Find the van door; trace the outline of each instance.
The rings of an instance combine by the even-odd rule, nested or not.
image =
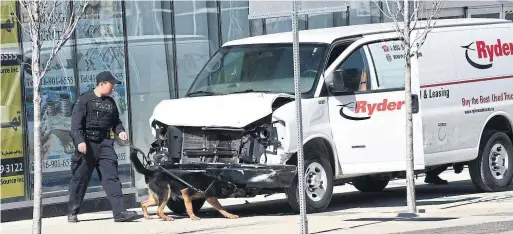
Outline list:
[[[329,116],[333,139],[335,143],[343,174],[360,174],[399,171],[404,171],[406,167],[406,121],[404,99],[405,95],[404,84],[404,58],[402,54],[402,42],[395,40],[384,41],[383,34],[364,38],[352,44],[327,68],[325,84],[328,89],[327,94],[328,98]],[[414,126],[414,155],[415,170],[424,169],[423,141],[421,117],[419,108],[415,108],[413,116]],[[413,77],[412,82],[412,93],[416,94],[420,93],[418,81]],[[418,102],[418,95],[413,95]]]

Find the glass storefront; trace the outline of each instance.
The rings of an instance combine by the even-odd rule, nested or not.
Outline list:
[[[144,1],[93,1],[86,10],[86,14],[79,22],[75,32],[54,58],[42,82],[41,95],[41,122],[43,169],[43,197],[66,196],[70,177],[70,158],[75,150],[70,135],[71,112],[78,96],[95,87],[95,76],[102,71],[111,71],[121,83],[112,95],[115,100],[126,130],[134,145],[146,151],[153,140],[148,121],[154,107],[163,99],[183,97],[199,71],[222,44],[228,41],[258,35],[291,31],[291,16],[285,16],[252,20],[248,20],[250,1],[215,1],[207,0],[185,1],[169,1],[148,0]],[[5,23],[1,30],[2,71],[0,103],[1,121],[2,203],[31,200],[33,188],[33,139],[34,127],[33,86],[30,67],[32,50],[30,37],[22,27],[27,27],[27,15],[15,0],[1,1],[1,22]],[[385,22],[389,21],[372,1],[351,1],[343,11],[326,13],[315,13],[300,16],[299,23],[300,30]],[[129,147],[115,146],[119,159],[120,178],[126,188],[144,184],[144,180],[139,175],[133,173],[128,157]],[[44,41],[40,59],[45,64],[51,52],[50,32],[43,32]],[[94,171],[88,191],[102,191],[97,175]],[[504,5],[500,14],[502,18],[511,18],[513,7]],[[17,11],[23,25],[16,25],[16,18],[10,12]],[[65,5],[56,12],[63,15],[69,14]],[[444,18],[466,17],[459,15],[444,15]],[[474,6],[475,17],[480,17]]]

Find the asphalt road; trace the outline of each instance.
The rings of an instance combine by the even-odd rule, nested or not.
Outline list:
[[[329,207],[325,212],[309,215],[324,216],[331,216],[333,212],[339,213],[343,211],[351,212],[352,209],[359,208],[387,208],[400,207],[406,209],[406,191],[404,186],[398,187],[386,188],[383,192],[375,193],[363,193],[355,191],[352,185],[346,185],[341,188],[353,190],[334,194]],[[470,180],[453,181],[448,185],[439,186],[427,185],[420,185],[416,186],[416,190],[417,206],[442,205],[451,205],[449,204],[480,198],[481,194],[477,193]],[[293,215],[285,199],[280,199],[269,201],[254,203],[249,199],[250,203],[225,206],[229,210],[246,217],[250,216],[283,215]],[[209,216],[211,214],[217,217],[217,212],[210,208],[206,209],[204,208],[201,212],[205,215]],[[461,195],[468,195],[462,199]],[[271,198],[280,195],[274,195],[269,198]],[[420,178],[417,181],[419,184]]]
[[[513,234],[513,221],[508,221],[504,222],[496,222],[488,223],[477,225],[471,225],[459,227],[445,228],[433,229],[421,231],[405,232],[400,233],[403,234]]]

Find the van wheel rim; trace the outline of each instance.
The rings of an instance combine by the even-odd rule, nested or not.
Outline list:
[[[505,148],[502,144],[498,143],[491,148],[489,156],[489,166],[493,177],[499,180],[503,179],[508,169],[508,154]]]
[[[305,176],[306,190],[307,196],[313,201],[319,201],[323,198],[326,193],[327,186],[327,176],[325,171],[322,165],[316,162],[310,164],[305,172]]]

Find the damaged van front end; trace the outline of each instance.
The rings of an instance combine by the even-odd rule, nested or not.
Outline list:
[[[282,106],[293,101],[293,96],[285,94],[244,93],[226,95],[166,100],[161,102],[155,109],[150,121],[155,140],[151,146],[149,157],[152,165],[157,165],[161,168],[177,175],[182,175],[186,173],[201,173],[210,177],[215,181],[237,189],[224,189],[222,197],[253,197],[267,190],[290,187],[297,172],[295,165],[286,165],[292,154],[284,150],[288,143],[286,135],[285,122],[273,117],[273,111]],[[203,191],[208,188],[196,188]]]

